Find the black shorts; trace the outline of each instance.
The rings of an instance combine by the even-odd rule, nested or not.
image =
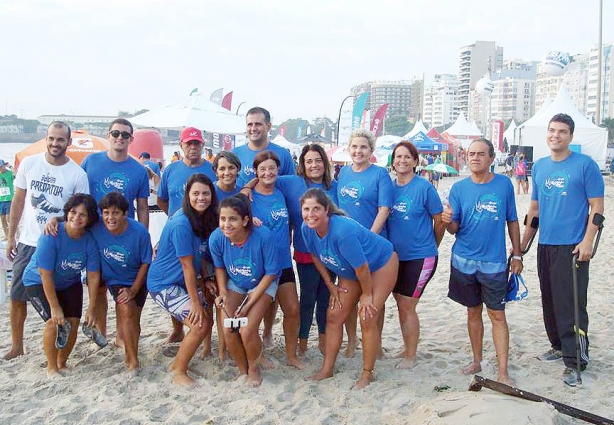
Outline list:
[[[80,319],[82,315],[83,301],[83,285],[79,283],[67,288],[56,292],[59,304],[63,311],[65,318],[76,318]],[[44,292],[42,285],[37,285],[25,287],[31,303],[44,321],[47,322],[51,317],[50,306]]]
[[[428,258],[403,261],[399,261],[399,266],[397,280],[393,292],[405,296],[419,299],[423,293],[426,286],[433,276],[436,270],[438,261],[438,256]]]
[[[483,303],[491,310],[504,310],[508,284],[507,271],[491,274],[487,274],[479,272],[472,274],[465,274],[451,266],[448,297],[457,302],[467,307],[476,307]]]
[[[281,275],[279,279],[279,286],[283,285],[283,284],[292,282],[296,283],[297,282],[293,267],[283,268]]]
[[[146,284],[143,284],[139,291],[134,299],[136,303],[137,307],[141,308],[144,306],[148,293]],[[113,298],[117,304],[117,298],[119,295],[119,290],[125,286],[119,285],[114,285],[112,286],[108,286],[109,291],[113,297]]]

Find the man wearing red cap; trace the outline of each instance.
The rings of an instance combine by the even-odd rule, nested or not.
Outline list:
[[[158,206],[170,217],[182,206],[186,182],[191,175],[195,173],[203,173],[213,181],[217,180],[211,164],[203,159],[203,155],[204,140],[201,131],[193,127],[188,127],[183,130],[180,137],[180,145],[184,155],[182,159],[169,164],[164,171],[158,188],[157,199]],[[169,342],[180,342],[184,335],[182,323],[173,318],[173,330],[168,339]],[[210,350],[210,340],[208,340],[209,346],[204,350]]]

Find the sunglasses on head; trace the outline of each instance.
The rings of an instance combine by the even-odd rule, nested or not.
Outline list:
[[[117,138],[121,135],[121,138],[125,140],[130,139],[132,136],[132,134],[126,131],[112,130],[113,131],[109,131],[109,133],[112,137]]]

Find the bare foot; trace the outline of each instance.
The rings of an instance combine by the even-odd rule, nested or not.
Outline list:
[[[392,355],[391,358],[400,359],[406,358],[405,357],[405,350],[402,350],[397,353]]]
[[[417,363],[417,362],[416,358],[414,358],[404,357],[395,367],[398,369],[411,369],[415,367]]]
[[[357,341],[348,341],[348,345],[347,346],[344,354],[346,358],[352,358],[356,355],[355,354],[357,346]]]
[[[199,387],[199,385],[195,380],[191,378],[185,373],[177,373],[173,375],[172,381],[174,384],[189,388],[195,388]]]
[[[298,352],[300,356],[304,356],[306,354],[308,347],[308,340],[306,339],[299,339],[299,343]]]
[[[51,380],[53,380],[58,379],[63,377],[62,373],[59,370],[55,369],[48,369],[47,372],[47,378]]]
[[[118,336],[116,336],[114,343],[115,346],[124,349],[125,347],[125,343],[123,339]]]
[[[262,339],[263,341],[263,347],[264,349],[273,347],[274,345],[274,343],[271,335],[263,335]]]
[[[24,355],[24,353],[23,349],[20,350],[12,349],[6,353],[3,358],[5,360],[10,360],[18,357]]]
[[[515,386],[513,381],[511,379],[507,373],[503,374],[500,373],[498,376],[497,381],[499,382],[507,385],[513,387]]]
[[[321,381],[322,380],[330,378],[333,376],[333,373],[320,370],[320,371],[315,374],[305,378],[305,380]]]
[[[300,370],[304,369],[305,365],[298,357],[294,356],[295,357],[287,357],[287,365],[290,366],[291,366],[299,370]]]
[[[254,387],[258,387],[260,386],[262,382],[262,378],[259,364],[254,366],[249,368],[248,377],[246,381],[246,385]]]
[[[326,350],[325,346],[326,348],[325,335],[323,334],[319,334],[318,341],[318,347],[320,352],[324,355]]]
[[[204,359],[211,356],[212,354],[211,347],[209,346],[207,347],[203,347],[200,353],[199,354],[200,359]]]
[[[385,357],[385,353],[383,349],[381,347],[377,356],[377,359],[381,360],[382,359]]]
[[[369,384],[375,380],[375,378],[374,374],[372,370],[371,371],[363,370],[362,374],[360,379],[356,382],[355,387],[359,389],[362,389],[369,385]]]
[[[261,355],[260,359],[258,361],[259,366],[263,368],[261,369],[267,370],[277,369],[277,364],[270,359]]]
[[[461,370],[464,375],[470,375],[482,371],[480,362],[475,362],[475,361],[471,363],[462,368]]]
[[[169,336],[167,339],[167,343],[177,343],[182,342],[185,335],[183,331],[183,330],[180,332],[175,332],[173,329],[173,331]]]
[[[131,363],[127,363],[126,366],[126,371],[129,373],[134,371],[138,372],[140,369],[140,365],[138,361],[138,360],[136,361]]]

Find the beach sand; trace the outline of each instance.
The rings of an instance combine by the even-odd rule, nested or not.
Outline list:
[[[362,368],[361,349],[352,360],[339,355],[334,378],[319,382],[305,381],[305,377],[319,369],[323,358],[317,349],[317,332],[314,324],[304,371],[285,366],[281,320],[275,324],[275,345],[266,355],[278,363],[278,368],[262,372],[264,380],[260,388],[247,388],[235,378],[238,370],[228,363],[221,363],[214,357],[193,360],[192,367],[204,376],[197,379],[200,388],[187,390],[172,385],[166,369],[171,360],[165,340],[171,328],[169,317],[150,299],[146,302],[141,323],[140,358],[142,369],[139,375],[130,377],[123,372],[123,351],[110,345],[100,351],[81,334],[69,361],[70,371],[65,378],[51,381],[46,378],[42,338],[43,323],[30,306],[25,331],[26,355],[12,361],[0,361],[0,423],[41,424],[188,424],[361,424],[374,423],[397,424],[566,424],[585,423],[560,414],[546,404],[526,401],[485,389],[476,393],[467,391],[471,378],[459,370],[472,359],[466,327],[466,309],[446,298],[450,252],[454,238],[447,233],[440,248],[439,266],[418,307],[422,327],[417,366],[410,370],[395,370],[396,359],[389,358],[403,346],[393,297],[387,303],[383,347],[388,357],[376,363],[376,381],[364,390],[351,389]],[[591,364],[583,374],[584,385],[576,388],[565,386],[561,379],[563,362],[543,363],[535,357],[550,348],[542,322],[539,286],[536,271],[536,244],[525,258],[524,277],[529,288],[529,298],[506,307],[510,331],[510,375],[519,388],[609,418],[614,418],[614,401],[610,398],[614,382],[613,293],[608,279],[614,259],[613,241],[609,219],[614,223],[614,179],[606,177],[605,227],[598,254],[592,262],[588,304]],[[496,361],[489,322],[485,312],[484,360],[487,364],[481,375],[494,379]],[[0,305],[0,353],[6,352],[10,346],[8,303]],[[522,220],[529,206],[529,194],[517,197],[518,213]],[[110,306],[109,319],[110,335],[115,333],[114,308]],[[440,183],[440,193],[457,179],[445,177]],[[435,386],[449,386],[444,392],[436,392]],[[214,330],[214,353],[218,347]]]

